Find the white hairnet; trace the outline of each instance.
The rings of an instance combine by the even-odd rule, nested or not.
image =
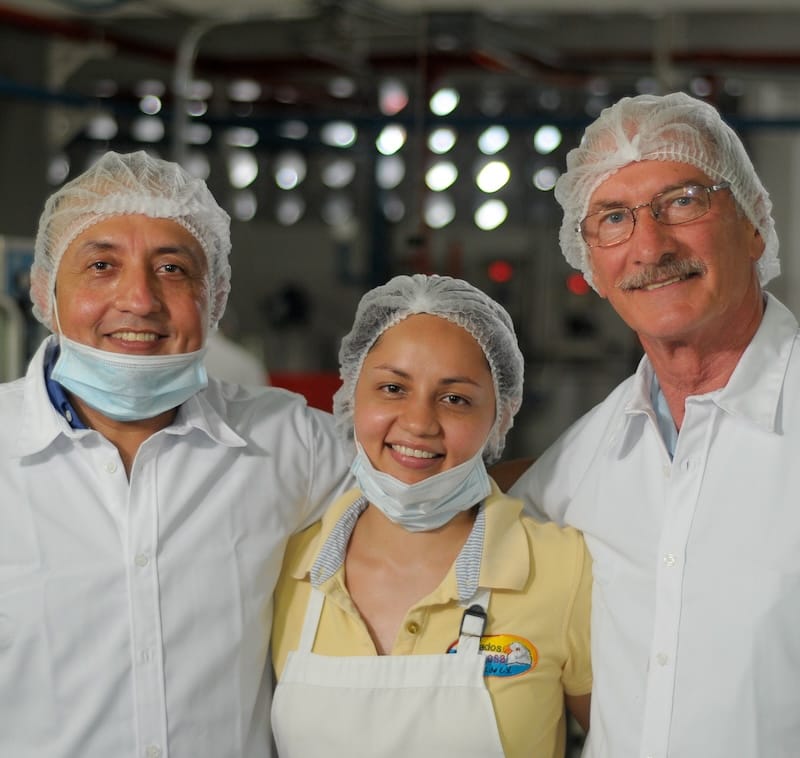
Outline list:
[[[197,240],[208,258],[209,329],[215,328],[224,311],[230,287],[230,217],[216,202],[203,181],[193,177],[177,164],[152,157],[144,151],[122,154],[109,151],[87,170],[51,195],[47,201],[39,221],[31,273],[31,293],[34,315],[53,331],[52,298],[59,264],[66,249],[77,236],[93,225],[111,216],[137,214],[155,218],[171,219],[186,228]]]
[[[579,231],[579,223],[585,217],[592,194],[598,186],[625,165],[638,161],[655,160],[686,163],[697,167],[716,183],[728,181],[734,198],[748,219],[760,233],[765,245],[764,252],[756,266],[762,286],[779,274],[778,241],[771,212],[772,206],[768,193],[759,179],[739,137],[722,119],[715,107],[681,92],[661,96],[645,95],[622,99],[602,112],[586,130],[580,145],[567,154],[567,171],[558,179],[554,195],[565,211],[559,237],[561,249],[568,262],[582,271],[588,282],[592,284],[589,250]]]
[[[422,313],[442,317],[463,328],[475,339],[485,354],[493,380],[496,402],[496,419],[484,451],[484,458],[488,464],[496,461],[502,453],[506,435],[522,402],[524,362],[516,337],[512,320],[505,309],[483,292],[465,281],[446,276],[414,274],[398,276],[366,293],[359,303],[352,329],[342,340],[339,356],[342,385],[333,398],[333,409],[338,429],[346,441],[353,441],[354,390],[366,355],[382,333],[410,315]]]

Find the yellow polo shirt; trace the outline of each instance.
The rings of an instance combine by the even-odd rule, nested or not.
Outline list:
[[[564,694],[579,695],[591,692],[589,621],[591,588],[591,563],[579,531],[537,522],[521,514],[522,503],[501,493],[493,483],[493,493],[485,500],[479,585],[491,590],[487,621],[481,645],[487,652],[486,682],[494,707],[504,751],[508,758],[555,758],[565,755]],[[272,639],[273,664],[279,680],[288,653],[297,648],[311,587],[310,571],[332,531],[362,494],[353,489],[333,503],[324,518],[290,540],[276,592]],[[464,608],[460,603],[455,563],[437,589],[406,612],[391,654],[402,655],[446,653],[457,641]],[[343,551],[340,565],[318,587],[326,596],[312,652],[330,656],[355,656],[376,655],[375,646],[364,623],[349,596],[345,583]]]

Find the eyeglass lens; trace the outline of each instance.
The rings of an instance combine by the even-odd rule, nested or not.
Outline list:
[[[685,223],[701,217],[710,210],[711,192],[724,188],[727,184],[711,187],[695,184],[691,184],[665,191],[654,196],[649,203],[645,203],[633,208],[621,207],[608,208],[587,216],[580,225],[581,234],[590,246],[604,247],[622,243],[632,235],[635,224],[635,212],[648,206],[654,219],[665,225],[675,225]]]

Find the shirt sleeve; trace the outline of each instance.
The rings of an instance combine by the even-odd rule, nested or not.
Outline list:
[[[575,531],[576,542],[575,577],[574,591],[571,604],[567,607],[565,638],[568,654],[562,677],[564,690],[568,695],[580,695],[590,693],[592,685],[590,626],[592,580],[591,559],[580,532]]]
[[[321,518],[329,505],[338,497],[353,486],[354,481],[349,469],[352,459],[351,453],[341,441],[335,428],[333,416],[329,413],[308,407],[310,436],[309,462],[310,482],[304,513],[299,529],[303,529]]]

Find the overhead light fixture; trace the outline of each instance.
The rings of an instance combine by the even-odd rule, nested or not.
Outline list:
[[[480,169],[476,177],[476,183],[479,189],[485,193],[490,194],[498,191],[508,183],[511,175],[510,169],[507,163],[495,160],[487,163]]]
[[[507,218],[508,213],[508,209],[505,203],[497,199],[492,199],[485,202],[480,205],[475,212],[474,217],[474,222],[481,230],[488,231],[495,229],[504,223]]]

